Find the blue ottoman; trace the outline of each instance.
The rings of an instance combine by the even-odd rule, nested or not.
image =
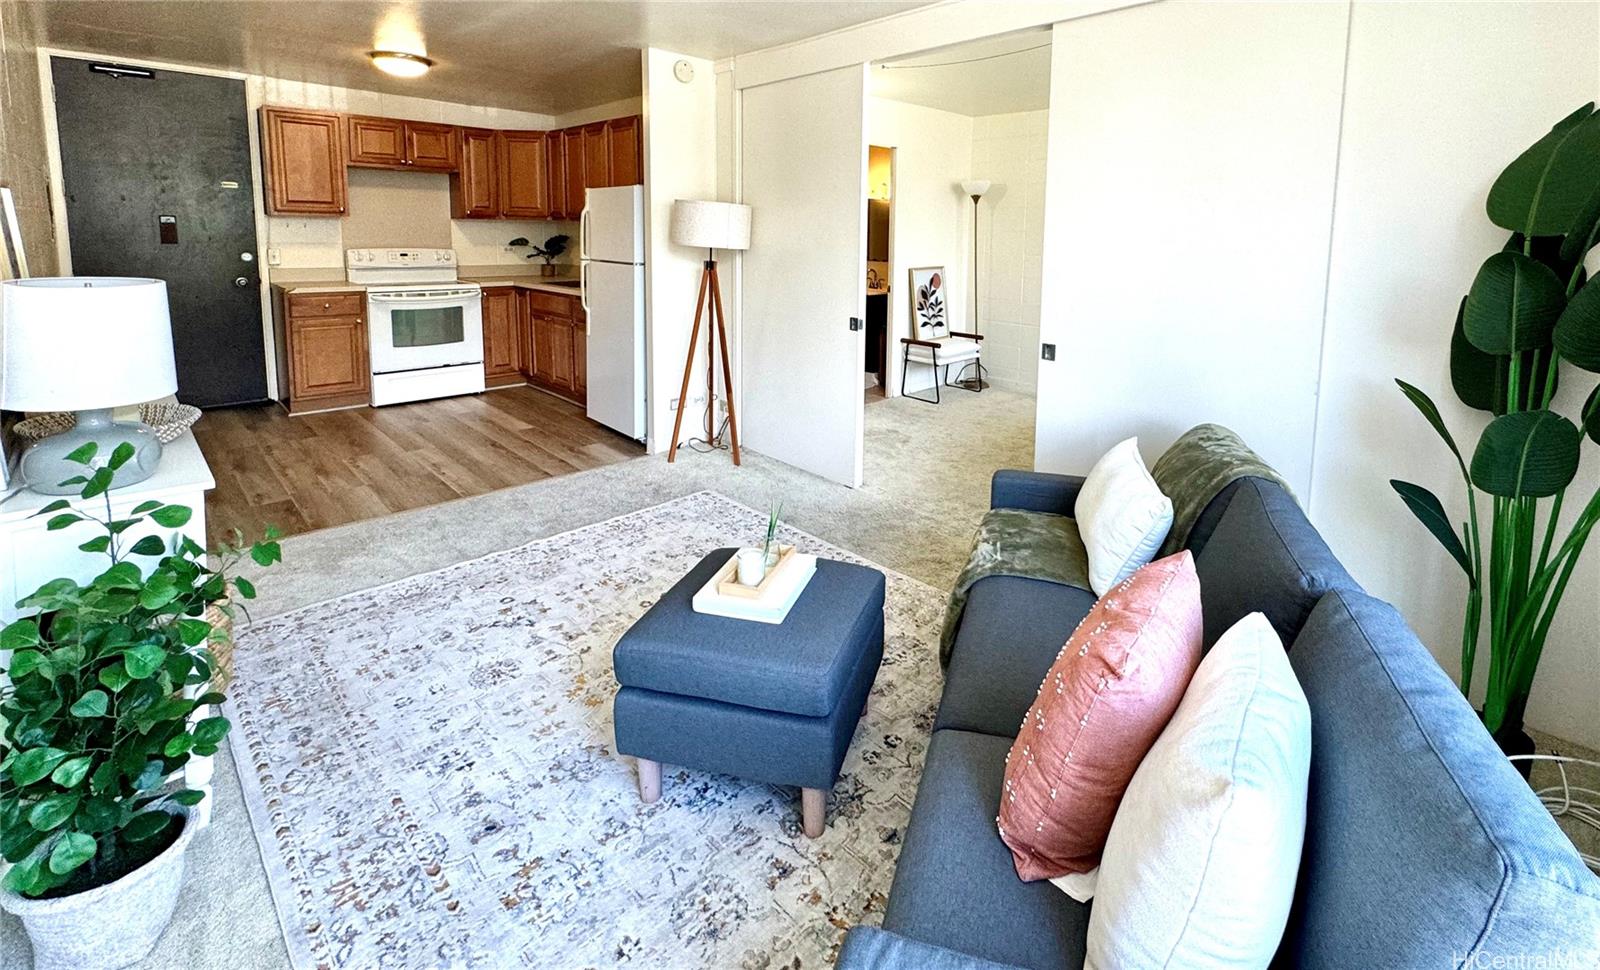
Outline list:
[[[659,797],[662,763],[802,788],[802,828],[810,838],[822,834],[826,794],[833,787],[880,664],[883,653],[885,578],[878,570],[824,559],[783,623],[775,625],[696,613],[690,600],[735,550],[728,548],[711,553],[654,604],[616,644],[613,661],[620,688],[613,704],[617,751],[638,758],[640,794],[647,803]]]

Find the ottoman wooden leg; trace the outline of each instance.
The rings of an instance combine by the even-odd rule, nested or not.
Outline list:
[[[801,796],[802,808],[802,826],[804,834],[809,838],[819,838],[824,832],[825,807],[827,791],[811,788],[802,788]]]
[[[661,794],[661,763],[641,758],[637,760],[638,783],[641,800],[645,803],[652,803],[658,800]]]

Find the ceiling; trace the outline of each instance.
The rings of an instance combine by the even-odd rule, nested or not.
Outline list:
[[[471,104],[556,114],[641,94],[639,49],[653,46],[714,59],[786,43],[926,4],[927,0],[628,0],[565,2],[558,0],[423,0],[416,2],[273,0],[53,0],[41,5],[49,46],[135,60],[154,60]],[[373,69],[363,55],[377,45],[423,52],[438,63],[428,75],[418,80],[396,80]]]
[[[872,95],[972,116],[1048,109],[1051,59],[1051,32],[1046,28],[987,38],[873,65],[870,80]]]

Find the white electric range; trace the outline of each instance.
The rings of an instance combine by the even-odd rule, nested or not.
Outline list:
[[[456,254],[450,249],[351,249],[346,254],[347,280],[366,287],[372,382],[372,404],[377,406],[485,391],[481,287],[457,280]]]

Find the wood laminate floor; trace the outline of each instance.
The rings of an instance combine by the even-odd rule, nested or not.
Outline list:
[[[643,446],[587,419],[582,408],[530,387],[511,387],[474,395],[379,408],[360,408],[292,417],[276,403],[207,411],[193,429],[218,484],[207,501],[207,527],[212,545],[236,528],[255,538],[268,523],[290,536],[623,461],[644,454]]]

